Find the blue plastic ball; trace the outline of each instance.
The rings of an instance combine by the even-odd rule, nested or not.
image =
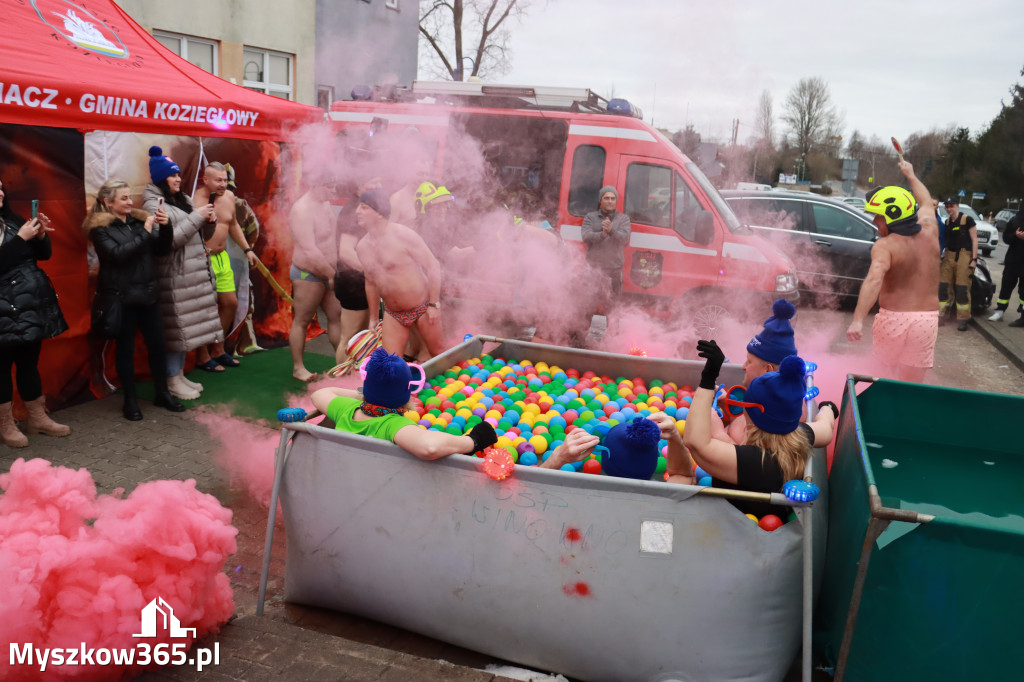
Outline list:
[[[535,466],[538,462],[536,454],[533,452],[525,452],[520,454],[518,463],[525,466]]]
[[[699,486],[708,487],[712,485],[712,479],[709,475],[699,479],[698,484]]]

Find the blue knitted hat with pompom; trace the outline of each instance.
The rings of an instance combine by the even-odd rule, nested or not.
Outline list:
[[[798,354],[795,344],[794,331],[790,321],[795,316],[795,309],[793,305],[784,299],[779,299],[774,302],[772,309],[773,315],[765,321],[763,330],[752,339],[747,347],[748,352],[765,361],[778,365],[785,357]]]
[[[632,421],[616,425],[606,433],[603,445],[608,449],[608,453],[602,457],[601,465],[604,472],[612,476],[645,480],[649,480],[655,472],[659,456],[658,445],[660,438],[660,429],[652,420],[636,416]]]
[[[803,401],[806,390],[804,361],[794,354],[783,359],[778,372],[769,372],[753,380],[745,394],[744,401],[764,406],[763,411],[757,407],[746,407],[746,415],[757,427],[766,432],[778,434],[787,434],[796,430],[799,425],[803,407]]]
[[[411,397],[410,383],[412,379],[412,373],[407,363],[399,356],[387,353],[384,349],[378,348],[372,354],[366,366],[366,377],[363,387],[363,393],[365,401],[371,404],[384,407],[397,408],[406,404]]]
[[[180,172],[179,166],[168,156],[163,155],[161,147],[155,145],[150,147],[149,152],[150,159],[149,166],[152,182],[158,184],[170,176]]]

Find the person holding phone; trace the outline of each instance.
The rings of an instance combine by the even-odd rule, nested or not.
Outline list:
[[[183,373],[187,352],[223,341],[223,330],[217,311],[216,286],[201,231],[214,214],[214,207],[211,202],[195,208],[190,197],[181,191],[182,179],[179,166],[156,145],[149,149],[151,182],[144,189],[142,197],[144,210],[155,215],[156,223],[169,226],[172,233],[171,251],[157,260],[161,293],[160,304],[166,343],[168,388],[172,395],[181,400],[198,399],[204,386],[188,379]]]
[[[134,360],[136,330],[140,330],[146,344],[155,390],[154,404],[174,412],[184,412],[185,408],[169,391],[166,370],[165,343],[159,298],[158,272],[156,258],[170,251],[173,235],[169,223],[156,223],[156,217],[133,207],[129,185],[121,180],[108,180],[99,190],[94,204],[83,224],[83,229],[93,244],[100,263],[97,297],[120,308],[120,319],[114,331],[116,340],[115,366],[124,391],[123,417],[133,422],[143,419],[137,400]]]
[[[28,445],[27,437],[17,426],[13,417],[13,399],[12,366],[15,370],[18,392],[29,413],[27,431],[58,437],[70,435],[71,430],[68,426],[56,423],[47,415],[38,365],[43,340],[57,336],[68,329],[51,282],[37,262],[49,259],[52,254],[52,245],[47,233],[52,231],[49,218],[38,211],[38,200],[33,201],[33,218],[26,221],[10,208],[4,185],[0,179],[0,435],[7,446],[20,448]]]

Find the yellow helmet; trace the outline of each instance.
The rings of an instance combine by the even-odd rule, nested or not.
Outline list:
[[[453,198],[449,190],[443,186],[437,186],[428,181],[422,183],[417,189],[415,193],[415,208],[418,214],[425,214],[426,206],[436,201],[452,201]]]
[[[917,205],[913,195],[906,189],[896,186],[877,187],[866,195],[865,211],[882,216],[888,226],[903,221],[916,219]]]

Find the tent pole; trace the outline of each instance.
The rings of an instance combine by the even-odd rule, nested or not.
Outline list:
[[[103,130],[103,154],[104,176],[104,183],[109,179],[108,154],[108,132]]]

